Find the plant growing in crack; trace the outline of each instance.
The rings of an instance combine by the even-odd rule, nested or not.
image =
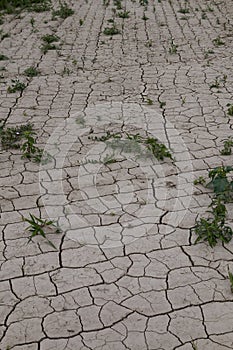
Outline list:
[[[36,144],[35,136],[35,132],[31,131],[25,131],[24,133],[24,137],[25,141],[22,145],[21,148],[22,154],[22,158],[25,158],[34,162],[39,163],[45,164],[49,162],[51,160],[51,156],[46,152],[45,152],[34,144]]]
[[[211,247],[214,247],[220,239],[224,243],[229,243],[232,238],[233,233],[232,228],[226,225],[225,224],[226,217],[227,211],[226,207],[221,198],[217,197],[217,198],[213,199],[210,205],[211,209],[210,212],[212,216],[211,218],[201,218],[198,222],[197,220],[196,226],[192,229],[198,237],[195,241],[196,243],[202,240],[208,242]]]
[[[30,67],[25,70],[24,71],[24,75],[28,76],[29,77],[34,77],[38,75],[40,73],[39,70],[36,69],[36,68],[32,66]]]
[[[33,124],[30,123],[15,127],[6,128],[3,120],[0,126],[0,135],[1,145],[4,150],[15,149],[20,149],[22,152],[22,157],[35,162],[45,164],[51,160],[51,156],[35,145],[36,141],[34,136],[37,134],[33,130]]]
[[[50,246],[57,250],[57,249],[53,243],[45,236],[48,231],[52,231],[56,233],[60,233],[61,231],[57,224],[53,221],[39,218],[30,213],[30,218],[27,218],[23,217],[23,221],[27,222],[30,225],[25,229],[31,233],[31,235],[28,240],[28,242],[32,241],[32,239],[36,236],[41,236],[46,239],[46,240]]]
[[[227,104],[228,109],[227,112],[229,116],[233,116],[233,105],[231,104]]]
[[[125,132],[111,133],[108,130],[107,133],[100,137],[88,137],[95,141],[99,141],[106,142],[107,145],[114,149],[119,149],[127,153],[133,152],[140,156],[149,157],[147,156],[152,156],[159,160],[163,160],[165,158],[169,158],[173,160],[172,154],[168,148],[163,144],[159,142],[157,138],[151,137],[144,137],[139,134],[133,134]],[[146,152],[141,148],[145,148]]]
[[[175,44],[173,39],[172,39],[170,44],[169,51],[170,54],[176,54],[177,53],[178,45]]]
[[[13,79],[11,80],[12,84],[12,85],[7,88],[7,92],[10,93],[15,93],[19,91],[22,92],[26,87],[26,85],[18,80],[19,79],[15,80]]]
[[[233,138],[232,137],[228,137],[228,139],[224,141],[224,147],[221,151],[221,155],[231,155],[232,153],[233,142]]]
[[[232,201],[233,197],[233,180],[230,181],[227,176],[232,170],[233,172],[233,167],[229,166],[220,166],[222,167],[217,167],[209,171],[209,178],[212,180],[205,187],[213,189],[215,195],[211,202],[210,206],[211,210],[209,211],[212,217],[206,218],[202,218],[196,222],[195,227],[191,229],[191,232],[195,232],[198,236],[195,242],[196,243],[202,240],[207,241],[212,248],[216,245],[218,240],[220,240],[224,243],[228,243],[231,239],[233,234],[232,228],[225,224],[227,215],[227,209],[225,203]]]
[[[110,36],[120,34],[120,32],[118,28],[117,28],[115,24],[114,23],[112,27],[106,27],[103,32],[105,35]]]
[[[54,44],[54,42],[57,42],[61,39],[57,36],[52,34],[46,34],[41,38],[43,42],[43,44],[41,48],[42,52],[45,54],[50,50],[55,50],[59,48],[59,47]]]
[[[121,11],[117,13],[117,16],[124,19],[128,19],[130,17],[129,13],[130,15],[130,11],[128,11],[124,10],[126,11]]]
[[[1,145],[4,150],[13,149],[19,149],[20,147],[21,142],[24,137],[24,132],[29,132],[33,130],[33,124],[29,123],[20,126],[12,127],[5,128],[5,125],[3,120],[0,126],[0,135]]]
[[[189,9],[189,7],[188,9],[186,4],[185,2],[185,7],[180,7],[180,9],[178,11],[179,13],[184,14],[188,14],[190,12]]]
[[[165,107],[166,106],[166,102],[164,101],[159,101],[159,104],[161,109]]]

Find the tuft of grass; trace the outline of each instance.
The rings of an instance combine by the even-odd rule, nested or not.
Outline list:
[[[44,164],[51,160],[51,156],[47,153],[43,152],[43,150],[36,146],[35,133],[33,130],[33,124],[28,123],[20,126],[14,127],[5,128],[4,121],[0,126],[0,138],[2,149],[6,150],[13,149],[20,149],[22,152],[22,157],[37,163],[41,162]]]
[[[79,20],[79,24],[81,27],[84,23],[84,20],[82,19]]]
[[[57,17],[61,17],[59,18],[65,19],[70,16],[74,14],[74,10],[68,7],[67,3],[65,1],[64,3],[60,3],[60,8],[58,10],[54,10],[52,13],[52,17],[54,18]]]
[[[38,75],[40,72],[34,67],[32,66],[30,67],[25,70],[24,71],[24,75],[28,76],[29,77],[34,77]]]
[[[110,36],[120,34],[119,28],[118,30],[114,24],[112,27],[106,27],[103,32],[105,35]]]
[[[130,17],[129,13],[130,15],[130,11],[128,11],[124,10],[126,11],[121,11],[117,13],[117,16],[121,18],[126,19]]]
[[[46,231],[53,229],[53,232],[54,230],[56,234],[61,232],[59,228],[55,222],[51,220],[42,219],[37,217],[30,213],[30,218],[27,218],[23,217],[23,221],[27,222],[30,225],[25,229],[31,233],[31,235],[29,238],[29,242],[36,236],[41,236],[46,239],[46,240],[50,246],[57,250],[57,249],[53,243],[46,237]]]
[[[26,85],[25,84],[21,82],[17,79],[18,80],[14,80],[10,81],[12,82],[12,85],[7,88],[7,92],[10,93],[14,93],[18,91],[20,91],[20,92],[24,90],[26,87]]]

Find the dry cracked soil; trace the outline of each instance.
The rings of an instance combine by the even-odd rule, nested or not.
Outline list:
[[[194,244],[196,237],[190,230],[199,216],[206,215],[212,194],[211,190],[192,182],[200,176],[208,178],[208,170],[221,165],[230,165],[233,157],[220,155],[224,140],[232,135],[232,118],[227,111],[232,101],[233,0],[158,0],[138,1],[67,0],[67,6],[75,11],[65,18],[52,13],[60,8],[57,0],[53,2],[53,9],[42,12],[24,11],[2,15],[0,51],[0,70],[1,116],[5,129],[30,123],[34,125],[36,145],[50,154],[50,161],[39,164],[22,157],[22,150],[1,147],[0,155],[0,350],[29,350],[216,350],[233,349],[233,297],[227,271],[233,271],[233,243],[219,244],[212,248],[205,242]],[[61,230],[60,234],[47,230],[45,239],[39,234],[29,242],[30,232],[24,229],[29,225],[22,218],[29,218],[30,214],[43,219],[57,220]],[[173,158],[155,159],[145,152],[145,143],[148,138],[156,138],[170,150]],[[54,41],[45,49],[46,35],[53,35]],[[232,213],[230,209],[228,220],[231,225]],[[47,237],[54,245],[48,244]]]

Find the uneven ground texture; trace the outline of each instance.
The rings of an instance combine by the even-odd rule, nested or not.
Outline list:
[[[131,17],[124,19],[117,17],[116,2],[104,5],[101,0],[76,0],[67,3],[76,12],[68,18],[51,20],[51,12],[34,13],[22,12],[21,17],[7,14],[1,27],[3,36],[0,52],[10,58],[0,62],[1,117],[9,127],[28,122],[34,123],[40,147],[44,147],[55,129],[64,121],[77,115],[73,132],[81,133],[73,142],[63,165],[51,163],[41,170],[39,165],[22,159],[19,150],[1,150],[0,195],[1,210],[0,231],[0,349],[29,350],[166,350],[177,349],[220,350],[233,348],[233,297],[228,278],[228,269],[233,270],[233,244],[221,245],[211,248],[205,243],[194,244],[195,237],[189,233],[198,215],[205,213],[210,202],[210,191],[199,185],[193,187],[193,180],[201,175],[207,177],[209,169],[222,164],[231,164],[232,156],[220,156],[223,140],[232,134],[232,119],[227,113],[227,104],[232,102],[233,85],[232,68],[232,22],[233,8],[230,0],[197,1],[151,0],[146,8],[138,1],[121,1]],[[105,151],[97,149],[101,144],[87,136],[103,135],[105,131],[118,132],[125,128],[126,132],[156,135],[173,150],[175,161],[167,159],[161,161],[139,160],[131,153],[119,152],[115,163],[97,165],[91,158]],[[49,234],[49,238],[58,249],[54,250],[41,236],[28,243],[30,233],[26,231],[22,216],[29,218],[29,213],[45,218],[58,218],[63,229],[61,234]],[[41,37],[46,34],[56,34],[60,39],[57,50],[41,51]],[[22,92],[6,93],[12,79],[18,79],[27,85]],[[104,35],[104,29],[113,25],[107,21],[113,18],[120,33],[113,36]],[[37,77],[28,78],[23,75],[24,70],[33,65],[41,72]],[[66,131],[56,144],[57,148],[67,141]],[[53,172],[52,167],[61,167],[63,171]],[[134,121],[134,113],[139,117],[138,126]],[[188,13],[178,12],[186,6]],[[125,121],[126,114],[130,119],[129,126]],[[93,184],[93,172],[98,173]],[[85,158],[91,148],[92,155]],[[43,184],[39,186],[39,174]]]

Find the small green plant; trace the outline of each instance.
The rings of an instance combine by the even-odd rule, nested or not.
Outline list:
[[[50,44],[54,42],[57,42],[61,39],[57,36],[52,34],[47,34],[45,35],[41,37],[43,38],[41,38],[43,42]]]
[[[214,41],[212,41],[215,46],[220,46],[225,45],[225,43],[219,36],[216,38],[212,40]]]
[[[22,152],[22,158],[32,161],[36,163],[40,163],[45,164],[49,162],[51,158],[50,154],[46,153],[48,152],[43,152],[43,150],[36,146],[35,133],[36,132],[30,131],[25,131],[23,136],[25,141],[23,143],[20,148]]]
[[[32,67],[27,68],[24,72],[24,76],[25,75],[29,77],[34,77],[36,76],[40,73],[36,68],[32,66]]]
[[[233,116],[233,105],[229,104],[227,104],[228,109],[227,112],[229,116]]]
[[[216,88],[217,90],[220,86],[220,83],[218,79],[219,78],[215,78],[215,81],[210,85],[210,89]]]
[[[45,55],[48,51],[53,50],[57,50],[58,48],[56,45],[52,44],[43,44],[41,48],[41,50]]]
[[[204,185],[206,183],[206,179],[202,176],[200,176],[196,179],[195,179],[193,183],[195,184],[193,185],[198,185],[199,184]]]
[[[146,101],[148,105],[153,105],[153,100],[149,98],[148,97]]]
[[[170,54],[176,54],[177,53],[178,45],[175,44],[173,40],[171,40],[169,51]]]
[[[112,27],[106,27],[103,32],[104,34],[110,36],[120,34],[120,32],[116,27],[114,24]]]
[[[69,76],[72,72],[68,67],[64,67],[64,68],[61,75],[63,76],[68,75]]]
[[[161,109],[165,107],[166,106],[166,102],[164,101],[160,101],[159,104]]]
[[[41,236],[46,239],[50,246],[57,250],[55,246],[46,236],[47,231],[51,231],[51,229],[55,229],[55,233],[59,233],[61,232],[59,228],[55,222],[51,220],[46,220],[39,218],[35,216],[30,213],[30,218],[27,218],[23,217],[23,221],[27,222],[30,225],[25,229],[31,233],[31,235],[29,238],[29,242],[36,236]]]
[[[63,19],[65,19],[70,16],[74,14],[74,10],[68,7],[67,3],[65,1],[64,3],[60,3],[60,7],[59,9],[55,11],[55,9],[52,13],[52,18],[55,18],[57,16]]]
[[[232,294],[233,292],[233,275],[228,269],[228,273],[230,284]]]
[[[7,88],[7,92],[10,93],[14,93],[18,91],[22,92],[26,87],[26,85],[25,84],[21,82],[17,79],[18,80],[12,80],[11,79],[12,85]]]
[[[233,171],[233,167],[229,166],[219,166],[209,171],[209,178],[212,180],[205,187],[213,189],[214,193],[215,193],[216,197],[220,197],[225,202],[229,202],[232,200],[233,196],[233,181],[229,181],[228,177],[227,176],[229,173]]]
[[[207,19],[207,16],[205,12],[203,10],[201,18],[204,20]]]
[[[184,105],[186,102],[186,97],[181,97],[181,106],[185,106]]]
[[[191,342],[193,350],[198,350],[198,348],[196,344],[195,345],[194,341]]]
[[[206,11],[210,12],[214,12],[214,9],[209,5],[207,5]]]
[[[118,161],[114,158],[114,154],[111,155],[107,154],[104,158],[102,162],[104,165],[112,164],[117,162]]]
[[[121,11],[117,13],[117,16],[121,18],[126,19],[130,17],[129,13],[130,15],[130,11],[128,11],[124,10],[126,11]]]
[[[186,14],[190,12],[189,9],[189,7],[188,9],[186,6],[182,8],[181,6],[180,9],[178,11],[179,13]]]
[[[232,237],[233,233],[231,227],[225,225],[226,214],[227,212],[225,204],[222,202],[221,198],[214,198],[210,206],[211,208],[210,212],[212,216],[211,218],[201,218],[196,224],[193,230],[198,236],[195,242],[196,243],[202,240],[204,241],[208,241],[209,245],[212,247],[214,247],[220,239],[223,243],[229,243]]]
[[[2,54],[0,54],[0,61],[6,60],[10,59],[8,57]]]
[[[233,167],[229,166],[221,166],[213,169],[209,171],[209,178],[212,180],[205,187],[213,189],[215,195],[211,202],[210,206],[211,210],[209,212],[211,213],[211,217],[207,218],[202,218],[196,222],[196,226],[190,231],[194,231],[198,236],[195,243],[201,240],[208,241],[211,247],[216,246],[218,239],[227,244],[231,239],[233,234],[232,228],[225,225],[227,211],[225,203],[232,201],[233,197],[233,181],[228,179],[228,174],[233,171]]]
[[[41,48],[42,52],[45,54],[50,50],[55,50],[59,48],[54,44],[52,43],[57,42],[61,39],[58,36],[54,35],[47,34],[42,37],[42,41],[44,42]]]
[[[148,0],[139,0],[140,5],[145,6],[149,5],[148,4]]]
[[[81,27],[84,23],[84,20],[82,19],[79,20],[79,24]]]
[[[168,158],[173,159],[172,155],[167,147],[163,144],[158,141],[158,139],[151,137],[144,137],[138,134],[131,134],[126,132],[124,133],[110,133],[109,130],[106,134],[100,137],[88,137],[93,140],[105,142],[111,147],[114,149],[119,148],[126,152],[132,152],[136,153],[140,156],[152,156],[159,160],[163,160],[164,158]],[[141,148],[141,145],[145,147],[146,151],[145,153]],[[112,143],[106,142],[110,140],[110,139],[114,139]]]
[[[5,122],[1,120],[0,127],[0,138],[2,149],[6,150],[13,149],[20,149],[22,152],[22,158],[25,158],[35,162],[41,162],[43,165],[51,160],[51,156],[47,153],[42,150],[35,145],[36,141],[35,140],[35,133],[33,130],[33,124],[29,123],[19,126],[15,127],[11,127],[5,128]]]
[[[4,122],[2,121],[0,128],[0,136],[1,144],[2,148],[6,150],[11,149],[19,149],[21,141],[24,137],[24,133],[27,131],[32,131],[33,129],[33,124],[28,123],[20,126],[12,127],[5,128]]]
[[[233,138],[232,137],[228,137],[228,139],[224,141],[224,147],[221,151],[221,155],[231,155],[232,153],[233,142]]]
[[[152,40],[151,39],[149,40],[145,43],[145,46],[149,48],[152,47]]]
[[[121,10],[122,9],[122,5],[121,0],[113,0],[114,5],[116,6],[117,10]]]

